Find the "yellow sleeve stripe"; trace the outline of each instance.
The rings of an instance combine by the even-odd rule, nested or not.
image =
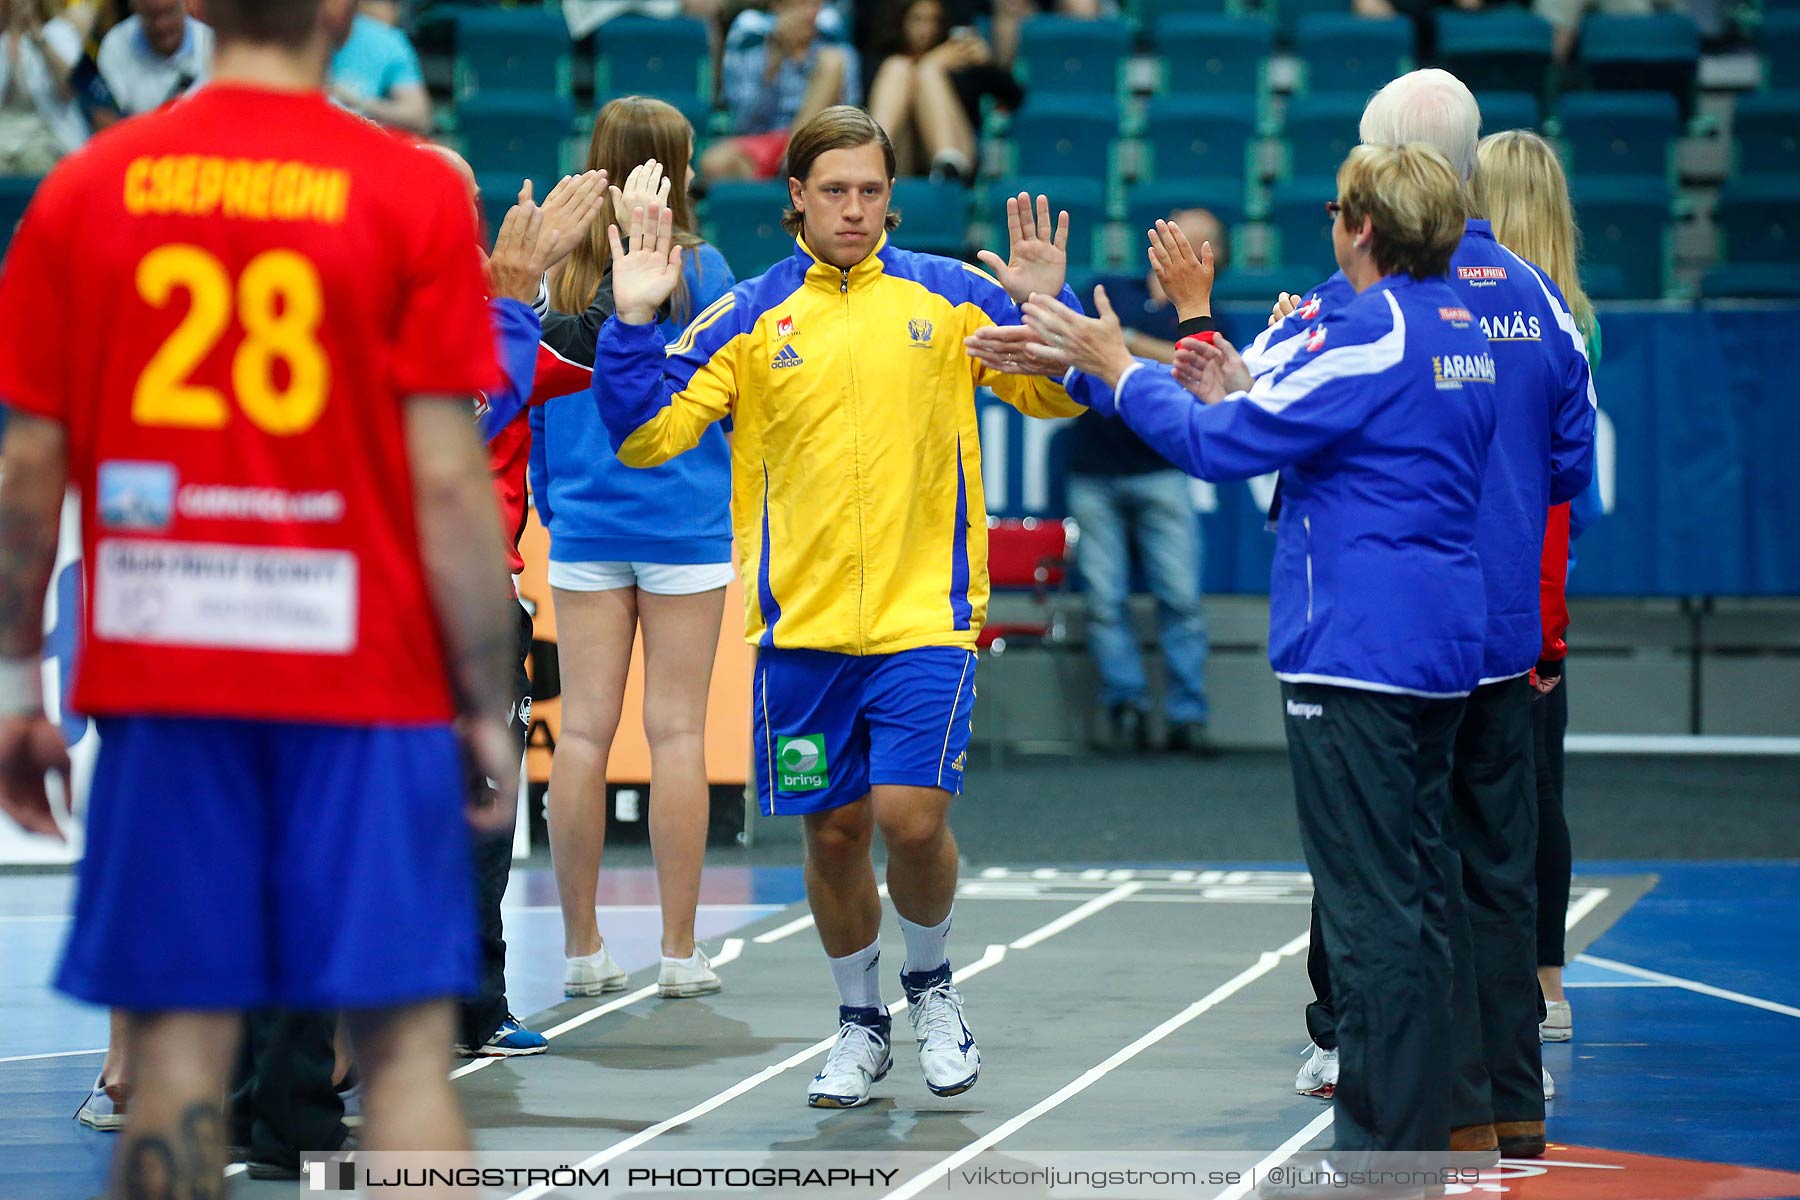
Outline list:
[[[732,309],[735,303],[735,293],[727,292],[694,319],[675,342],[667,348],[666,355],[671,357],[683,354],[690,350],[698,336]]]
[[[998,289],[1004,290],[1003,287],[995,277],[975,266],[971,264],[965,263],[963,264],[964,269],[976,275],[989,283]]]

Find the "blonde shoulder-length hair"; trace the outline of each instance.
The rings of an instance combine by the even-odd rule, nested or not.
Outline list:
[[[1573,318],[1584,336],[1592,336],[1595,318],[1592,303],[1581,286],[1579,274],[1580,235],[1574,219],[1567,179],[1556,153],[1544,139],[1529,131],[1511,129],[1482,138],[1478,147],[1478,166],[1472,187],[1476,208],[1489,219],[1495,237],[1505,246],[1545,271],[1565,295]]]
[[[671,181],[668,205],[673,217],[675,241],[690,251],[701,243],[686,182],[694,138],[692,127],[680,111],[664,101],[642,96],[629,96],[611,100],[597,114],[586,162],[586,169],[605,169],[613,185],[622,189],[631,170],[652,157],[660,162]],[[607,228],[617,220],[609,194],[586,240],[578,244],[555,278],[551,293],[552,308],[565,313],[581,313],[592,303],[611,262]],[[671,298],[671,317],[683,325],[692,314],[685,273]]]

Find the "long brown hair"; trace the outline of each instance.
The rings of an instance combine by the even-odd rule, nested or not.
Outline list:
[[[1489,218],[1495,238],[1512,251],[1544,270],[1563,292],[1576,325],[1584,336],[1592,336],[1595,319],[1591,301],[1582,288],[1579,276],[1579,230],[1575,223],[1567,181],[1556,153],[1541,137],[1528,131],[1510,130],[1483,137],[1478,148],[1478,169],[1472,185],[1477,206]]]
[[[631,170],[654,157],[672,182],[667,204],[672,213],[676,242],[690,251],[701,243],[685,179],[694,141],[693,129],[681,112],[664,101],[642,96],[628,96],[609,101],[597,114],[587,156],[586,170],[606,169],[612,185],[622,189]],[[581,313],[592,303],[611,262],[607,228],[617,220],[609,193],[587,239],[576,247],[556,278],[552,288],[552,307],[564,313]],[[683,325],[692,314],[685,273],[671,298],[671,316]]]

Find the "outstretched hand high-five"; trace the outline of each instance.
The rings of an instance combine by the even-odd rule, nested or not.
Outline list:
[[[617,317],[623,324],[638,325],[654,323],[659,308],[671,297],[682,275],[683,250],[674,240],[672,211],[653,203],[631,210],[628,235],[622,239],[617,223],[607,229],[612,259],[613,292]]]
[[[1035,217],[1030,194],[1022,192],[1007,199],[1007,223],[1010,235],[1010,261],[1002,261],[998,255],[988,250],[978,251],[978,258],[987,265],[1015,303],[1022,305],[1034,292],[1055,297],[1066,282],[1069,214],[1065,211],[1060,212],[1058,222],[1052,227],[1048,198],[1042,194],[1037,197]]]

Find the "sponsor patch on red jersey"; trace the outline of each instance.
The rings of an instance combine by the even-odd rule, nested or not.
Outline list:
[[[1499,266],[1459,266],[1457,270],[1458,279],[1469,281],[1495,281],[1508,279],[1506,268]]]

